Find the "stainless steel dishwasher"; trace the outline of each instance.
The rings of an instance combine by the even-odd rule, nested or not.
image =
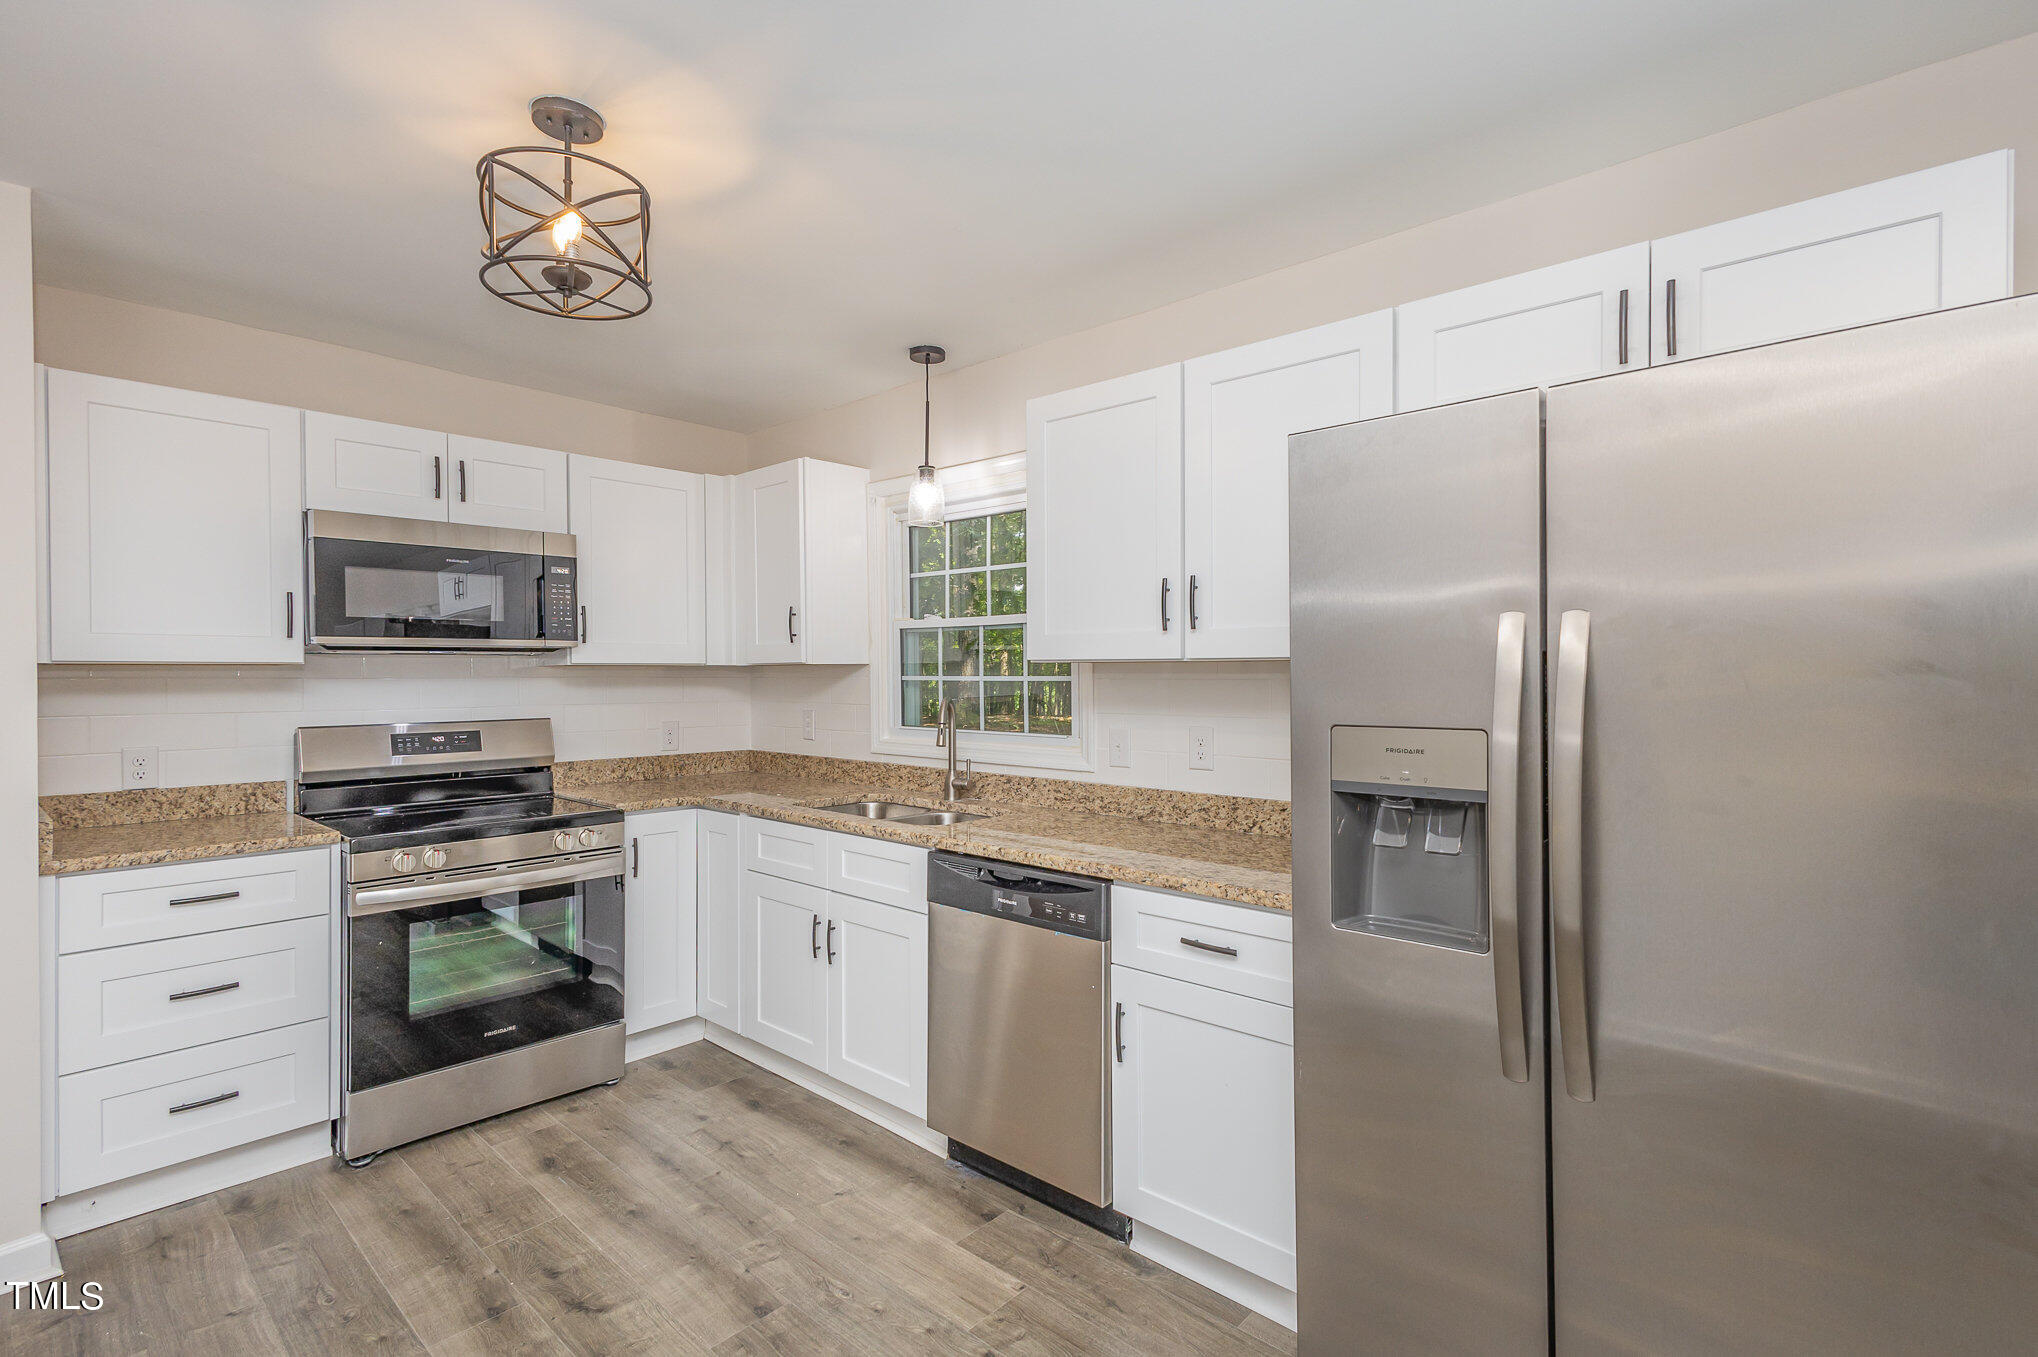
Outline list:
[[[1109,928],[1109,885],[1104,881],[936,851],[929,856],[930,1019],[928,1125],[950,1138],[950,1156],[1123,1239],[1127,1219],[1111,1210]]]

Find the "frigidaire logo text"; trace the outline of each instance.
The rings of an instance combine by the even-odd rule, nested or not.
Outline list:
[[[512,1025],[490,1030],[483,1034],[484,1037],[492,1037],[498,1035],[506,1034],[517,1030],[517,1025],[513,1024]]]
[[[1408,755],[1421,755],[1425,753],[1425,749],[1408,747],[1386,746],[1384,752]]]

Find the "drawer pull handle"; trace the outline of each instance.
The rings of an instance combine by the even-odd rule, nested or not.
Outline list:
[[[171,899],[168,903],[170,907],[186,906],[223,901],[238,898],[242,892],[236,890],[226,891],[190,897]]]
[[[1182,945],[1199,950],[1235,958],[1239,955],[1238,948],[1215,944],[1189,937],[1184,936],[1179,939]]]
[[[241,1096],[239,1090],[233,1090],[190,1102],[169,1107],[169,1114],[174,1115],[226,1102]]]
[[[241,987],[241,981],[229,981],[210,986],[169,994],[168,999],[173,1002],[232,991]]]

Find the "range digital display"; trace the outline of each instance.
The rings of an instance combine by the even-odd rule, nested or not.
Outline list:
[[[409,756],[466,752],[479,752],[482,748],[481,733],[477,728],[466,730],[426,732],[397,732],[390,736],[392,756]]]

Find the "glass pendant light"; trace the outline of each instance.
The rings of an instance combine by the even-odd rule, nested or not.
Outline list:
[[[923,460],[908,496],[905,522],[910,526],[933,527],[941,525],[945,520],[946,508],[944,491],[931,464],[931,366],[945,361],[945,350],[939,346],[917,345],[908,351],[912,361],[923,365],[924,377],[923,420]]]

